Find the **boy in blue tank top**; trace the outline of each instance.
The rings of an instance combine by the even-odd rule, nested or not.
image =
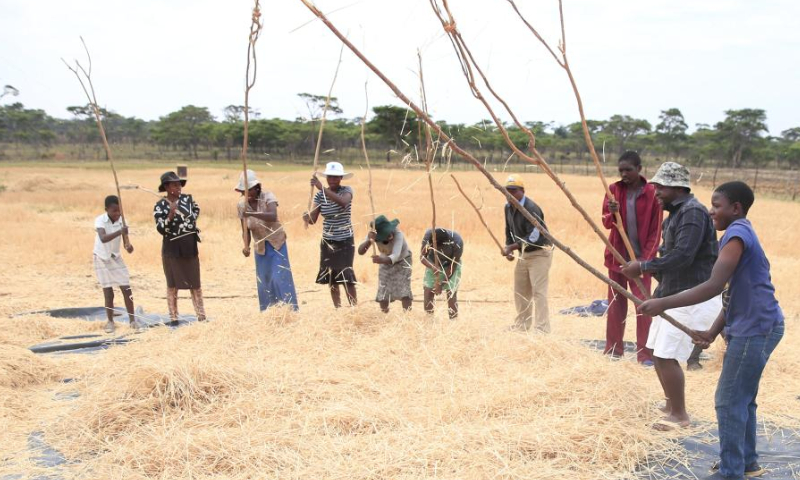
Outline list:
[[[716,229],[725,233],[720,242],[720,253],[709,280],[691,289],[669,297],[648,300],[639,307],[640,312],[647,315],[656,315],[668,309],[699,303],[721,293],[728,283],[729,303],[708,331],[698,333],[704,340],[694,342],[706,349],[721,332],[727,344],[715,397],[720,443],[720,461],[711,468],[715,472],[707,479],[740,479],[762,475],[764,471],[759,465],[756,450],[756,397],[762,373],[771,354],[782,338],[784,331],[784,316],[775,296],[775,289],[771,281],[770,265],[751,224],[746,215],[754,200],[754,193],[745,183],[736,181],[720,185],[713,194],[710,213]]]

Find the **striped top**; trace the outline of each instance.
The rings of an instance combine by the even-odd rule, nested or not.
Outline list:
[[[352,201],[344,208],[334,202],[326,197],[323,191],[318,191],[314,198],[314,203],[319,206],[321,215],[323,218],[323,239],[333,241],[341,241],[349,239],[354,236],[351,220],[351,207]],[[336,192],[339,196],[348,192],[353,197],[353,191],[351,187],[347,186],[340,186]]]

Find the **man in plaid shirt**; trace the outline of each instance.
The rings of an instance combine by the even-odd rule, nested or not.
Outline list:
[[[689,170],[675,162],[665,162],[649,182],[656,185],[656,196],[669,215],[662,225],[662,244],[659,249],[659,256],[653,260],[631,262],[622,269],[622,273],[632,279],[644,272],[652,273],[659,283],[654,293],[655,298],[666,297],[697,286],[710,278],[712,268],[718,255],[718,244],[713,224],[707,210],[691,193]],[[652,323],[647,342],[647,348],[653,349],[655,369],[666,396],[666,404],[663,411],[668,415],[655,427],[665,429],[688,425],[690,420],[685,407],[684,375],[680,364],[688,359],[693,349],[692,338],[657,316]],[[716,297],[700,304],[669,310],[665,312],[681,323],[695,330],[706,331],[722,311],[721,297]]]

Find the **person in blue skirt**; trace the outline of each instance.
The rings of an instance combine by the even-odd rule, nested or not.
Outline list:
[[[242,252],[245,257],[249,257],[251,252],[251,239],[255,250],[256,275],[259,306],[262,311],[266,310],[269,306],[282,303],[290,305],[294,310],[298,309],[297,297],[288,255],[285,230],[278,219],[278,202],[276,196],[271,192],[263,189],[261,183],[253,170],[247,170],[247,195],[244,194],[245,186],[244,173],[240,174],[239,182],[235,190],[243,195],[238,204],[238,215],[241,222],[243,242],[244,246]]]

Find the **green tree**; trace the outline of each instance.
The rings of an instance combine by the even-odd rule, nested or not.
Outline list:
[[[800,127],[794,127],[781,132],[781,134],[783,139],[791,142],[795,142],[800,141]]]
[[[627,115],[612,115],[605,123],[601,131],[610,136],[615,140],[619,154],[624,153],[628,148],[628,142],[638,135],[646,134],[650,132],[652,128],[650,123],[647,120],[634,118]]]
[[[34,145],[34,147],[47,146],[57,138],[53,129],[55,121],[42,110],[36,109],[26,109],[22,103],[17,102],[6,106],[0,106],[0,139],[13,143]]]
[[[762,109],[742,109],[725,111],[726,117],[723,121],[717,123],[715,127],[720,137],[727,145],[730,162],[734,168],[740,168],[753,154],[755,148],[763,141],[761,134],[768,131],[766,123],[766,112]]]
[[[370,132],[376,134],[393,149],[397,150],[401,149],[404,141],[413,147],[418,139],[416,132],[417,128],[417,119],[415,113],[411,110],[406,108],[389,105],[377,106],[372,108],[374,116],[367,124],[367,128]],[[412,139],[406,140],[407,137]]]
[[[677,158],[688,137],[687,132],[688,126],[681,111],[677,108],[671,108],[667,110],[662,110],[659,116],[660,121],[655,128],[657,142],[662,145],[667,154],[672,154]]]
[[[315,95],[307,93],[299,93],[298,95],[304,102],[308,111],[308,116],[301,119],[309,124],[310,127],[308,136],[308,140],[312,150],[316,149],[316,142],[318,135],[318,129],[317,125],[321,120],[325,106],[327,96],[321,95]],[[337,115],[344,113],[339,105],[337,97],[331,97],[328,103],[326,116],[325,114],[326,121]]]
[[[207,108],[188,105],[159,119],[154,126],[152,135],[155,140],[161,144],[181,147],[191,152],[193,158],[198,159],[197,148],[201,141],[210,141],[214,119]]]

